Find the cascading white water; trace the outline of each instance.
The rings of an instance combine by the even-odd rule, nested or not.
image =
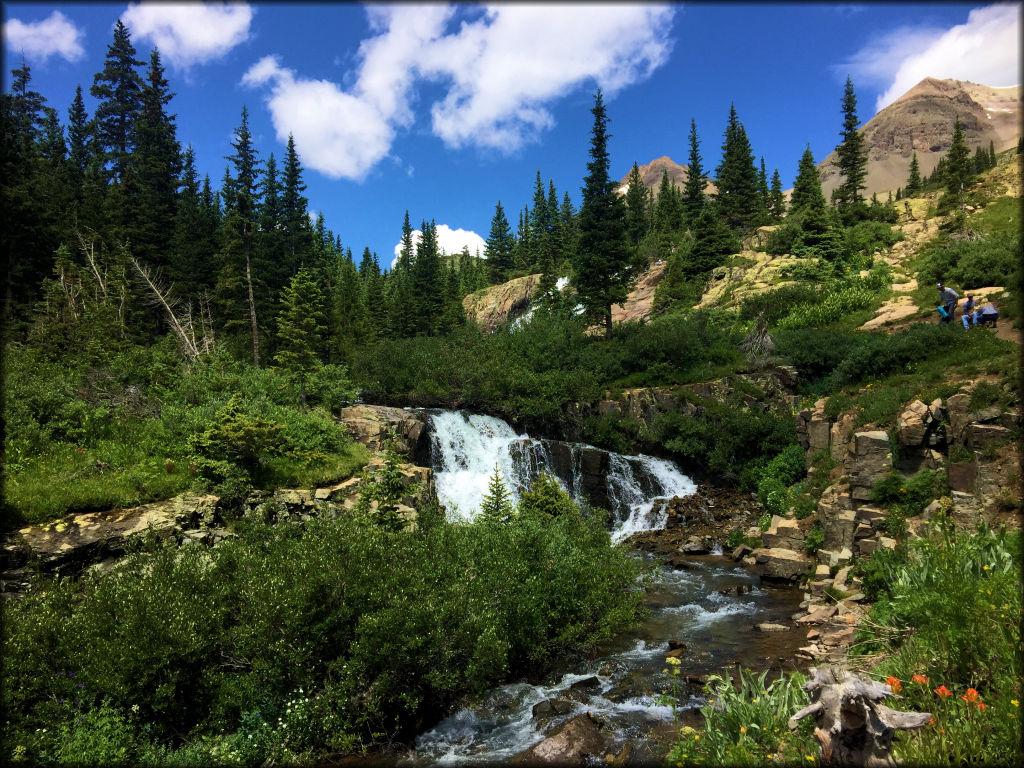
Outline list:
[[[457,411],[436,413],[431,416],[433,459],[437,492],[450,520],[473,520],[488,489],[489,480],[496,465],[515,502],[543,470],[552,474],[577,502],[585,501],[583,490],[583,451],[604,452],[590,446],[569,443],[562,449],[570,452],[571,461],[560,473],[545,442],[516,432],[508,423],[494,417]],[[619,541],[638,531],[665,527],[666,513],[659,501],[675,496],[686,496],[696,491],[695,484],[671,462],[642,455],[630,457],[608,452],[608,469],[604,479],[609,505],[616,520],[612,539]]]

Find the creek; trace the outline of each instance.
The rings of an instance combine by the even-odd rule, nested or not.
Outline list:
[[[778,589],[762,584],[757,573],[720,555],[690,557],[684,570],[658,566],[644,596],[649,616],[596,651],[593,657],[568,661],[542,679],[520,680],[491,689],[470,706],[449,714],[415,739],[414,749],[400,761],[409,765],[502,763],[542,740],[556,726],[589,711],[605,723],[610,739],[608,752],[615,754],[627,743],[631,745],[629,764],[649,762],[663,756],[674,728],[673,709],[661,694],[674,694],[682,721],[706,702],[701,678],[736,664],[755,669],[793,669],[792,652],[804,642],[800,631],[759,632],[758,623],[788,623],[802,597],[795,589]],[[497,467],[513,497],[517,497],[542,470],[552,474],[574,498],[611,511],[613,540],[620,541],[639,531],[665,527],[664,500],[694,493],[696,485],[671,462],[646,456],[624,456],[589,446],[528,437],[498,418],[463,412],[430,412],[431,457],[438,496],[452,521],[471,519],[487,491],[489,479]],[[671,640],[685,645],[675,689],[665,660]]]

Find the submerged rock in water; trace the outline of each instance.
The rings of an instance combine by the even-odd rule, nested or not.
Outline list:
[[[602,760],[604,755],[612,748],[612,739],[603,722],[589,712],[573,718],[557,728],[544,740],[511,758],[509,764],[522,766],[539,765],[566,766],[583,766],[594,760]]]

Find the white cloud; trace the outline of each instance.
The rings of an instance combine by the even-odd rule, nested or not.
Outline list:
[[[86,54],[80,40],[85,34],[59,11],[54,11],[46,19],[36,22],[25,23],[18,19],[10,19],[4,23],[3,32],[5,46],[12,51],[22,52],[27,58],[44,62],[52,55],[60,55],[68,61],[80,60]]]
[[[1020,9],[1018,4],[996,4],[970,11],[966,23],[945,30],[928,27],[906,28],[895,30],[871,42],[851,57],[847,66],[853,77],[888,85],[876,102],[876,111],[888,105],[926,77],[959,79],[996,87],[1012,86],[1020,83]]]
[[[468,247],[470,254],[483,256],[485,247],[485,239],[478,234],[470,230],[458,229],[451,229],[447,224],[437,224],[437,236],[439,248],[445,253],[450,254],[460,253],[464,247]],[[394,248],[394,258],[391,263],[391,267],[394,267],[402,247],[400,239]],[[422,237],[422,231],[417,229],[412,232],[413,243],[418,246]]]
[[[667,5],[494,5],[463,19],[455,31],[446,31],[457,11],[455,6],[431,4],[414,6],[397,4],[367,7],[372,36],[361,42],[358,55],[360,63],[348,89],[330,82],[302,79],[271,56],[255,64],[242,80],[249,87],[270,86],[268,102],[279,140],[292,133],[305,165],[335,178],[362,179],[389,151],[398,130],[414,126],[416,86],[421,79],[440,83],[445,95],[430,106],[432,132],[450,147],[474,146],[512,152],[555,123],[548,105],[592,81],[611,94],[646,77],[667,60],[671,50],[670,31],[674,8]]]
[[[172,3],[149,2],[130,5],[120,17],[136,37],[150,39],[159,50],[163,58],[178,68],[187,69],[195,64],[203,64],[224,56],[233,48],[248,39],[254,10],[246,3]]]

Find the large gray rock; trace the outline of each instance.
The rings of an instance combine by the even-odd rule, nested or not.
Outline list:
[[[397,438],[396,449],[408,455],[414,455],[426,433],[427,418],[422,414],[403,409],[384,406],[360,404],[341,409],[340,420],[348,429],[353,438],[367,446],[373,452],[379,451],[390,430],[394,430]]]
[[[752,554],[755,559],[755,567],[764,579],[795,582],[806,573],[812,562],[808,557],[794,550],[778,548],[758,548]]]
[[[761,535],[762,542],[765,548],[774,548],[795,550],[801,547],[804,537],[797,520],[790,518],[783,518],[774,514],[768,530]]]
[[[850,477],[851,497],[856,500],[867,500],[871,498],[872,489],[877,482],[887,476],[892,468],[892,460],[888,435],[883,430],[854,433],[845,464],[846,474]]]
[[[986,447],[995,443],[1002,443],[1009,442],[1013,434],[1011,430],[995,424],[988,424],[970,423],[966,429],[966,443],[971,449],[982,450]]]
[[[806,426],[809,457],[822,450],[828,451],[830,447],[830,439],[831,423],[823,410],[826,401],[823,397],[816,402]]]
[[[922,444],[925,438],[929,416],[929,407],[919,400],[913,400],[898,418],[897,425],[900,445],[917,446]]]
[[[945,406],[950,425],[949,437],[953,443],[963,444],[964,431],[970,420],[969,406],[970,396],[964,393],[960,393],[945,399]]]
[[[611,736],[600,721],[589,712],[574,717],[554,730],[550,735],[537,744],[511,758],[510,765],[584,766],[591,762],[601,761],[612,745]]]
[[[852,547],[857,526],[857,512],[852,509],[841,509],[830,515],[819,515],[824,536],[823,547],[829,550],[840,550],[845,547]]]

